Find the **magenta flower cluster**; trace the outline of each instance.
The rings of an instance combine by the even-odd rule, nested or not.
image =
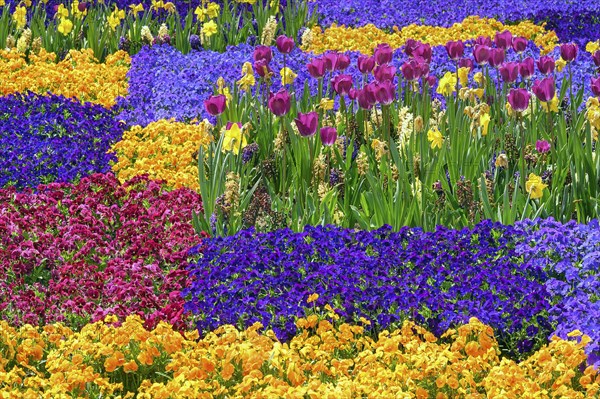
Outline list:
[[[115,313],[121,320],[130,314],[140,314],[150,328],[163,319],[180,328],[190,327],[183,313],[183,301],[179,293],[187,284],[187,250],[200,241],[191,224],[192,211],[201,211],[200,196],[191,190],[183,189],[167,192],[160,183],[141,176],[121,185],[112,174],[95,174],[81,180],[80,184],[56,183],[39,186],[36,194],[29,189],[18,193],[14,188],[0,189],[0,231],[6,232],[0,235],[0,317],[16,325],[27,323],[39,325],[62,321],[76,327]]]

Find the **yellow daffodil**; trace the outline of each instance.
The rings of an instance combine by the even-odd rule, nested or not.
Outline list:
[[[437,90],[437,93],[447,96],[451,95],[456,89],[457,81],[456,74],[449,71],[444,74],[444,75],[439,81]]]
[[[212,36],[218,32],[218,25],[212,20],[208,22],[203,24],[202,28],[202,32],[204,36],[208,38]]]
[[[292,84],[297,76],[290,68],[284,67],[286,68],[282,68],[280,72],[282,85]]]
[[[207,10],[200,6],[197,6],[194,12],[194,13],[196,16],[198,22],[204,22],[207,17]]]
[[[598,50],[600,49],[600,40],[592,42],[591,41],[586,44],[586,51],[592,54],[593,54]]]
[[[61,33],[66,36],[67,35],[72,31],[73,25],[72,21],[68,19],[64,18],[66,19],[61,19],[61,20],[57,28],[57,30]]]
[[[137,3],[139,4],[133,4],[129,5],[130,9],[130,11],[132,14],[136,14],[144,11],[144,7],[142,3]]]
[[[545,102],[540,102],[541,107],[547,112],[558,112],[558,97],[555,95],[553,99],[551,101]]]
[[[474,75],[474,81],[480,85],[481,86],[483,86],[485,83],[485,78],[482,72],[476,72]]]
[[[19,6],[17,7],[16,7],[12,17],[16,24],[17,29],[23,29],[25,26],[27,22],[27,15],[26,17],[27,12],[26,8],[23,6]]]
[[[168,11],[170,13],[174,13],[176,11],[176,7],[173,2],[168,2],[164,4],[164,9]]]
[[[256,84],[255,76],[250,74],[245,74],[241,79],[236,82],[240,87],[242,90],[247,91]]]
[[[490,117],[489,113],[485,113],[479,116],[479,123],[481,127],[481,132],[482,136],[486,136],[488,133],[488,129],[490,121]]]
[[[508,167],[508,158],[506,154],[503,153],[498,155],[495,161],[495,167],[499,168],[501,167],[505,168]]]
[[[230,151],[237,155],[241,149],[245,148],[247,144],[247,140],[245,135],[239,123],[232,123],[229,127],[229,129],[226,129],[225,134],[223,140],[222,148],[223,152]]]
[[[468,84],[468,77],[470,70],[470,68],[466,67],[460,67],[458,70],[458,75],[460,83],[461,86],[466,87]]]
[[[60,4],[57,10],[56,15],[56,16],[61,18],[65,18],[69,17],[69,10],[62,4]]]
[[[318,106],[318,108],[325,111],[332,110],[334,106],[334,100],[332,99],[326,98],[322,98]]]
[[[438,128],[433,128],[428,131],[427,137],[432,149],[436,148],[441,149],[444,139],[444,138]]]
[[[531,173],[528,178],[526,182],[526,190],[529,195],[531,199],[540,199],[543,195],[543,190],[548,187],[547,184],[544,184],[540,176],[538,176],[533,173]]]
[[[565,60],[561,57],[555,62],[556,69],[558,72],[562,72],[562,71],[566,65],[567,64]]]
[[[219,14],[220,10],[220,5],[216,3],[212,3],[212,2],[208,4],[207,7],[206,11],[209,18],[217,18]]]

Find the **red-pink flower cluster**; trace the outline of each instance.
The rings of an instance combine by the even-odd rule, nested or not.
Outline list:
[[[115,314],[121,319],[130,314],[140,314],[146,321],[149,328],[164,319],[180,328],[189,327],[190,321],[183,312],[183,301],[179,294],[187,283],[185,267],[188,259],[188,249],[200,242],[190,222],[192,211],[201,211],[200,195],[188,188],[167,192],[160,182],[152,181],[145,176],[137,177],[121,185],[113,175],[95,174],[76,184],[56,183],[38,187],[37,191],[18,192],[13,188],[0,190],[0,263],[0,317],[18,325],[26,323],[37,325],[63,321],[73,326],[101,319],[110,314]]]

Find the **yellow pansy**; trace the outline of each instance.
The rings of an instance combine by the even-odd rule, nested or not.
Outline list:
[[[600,49],[600,40],[592,42],[591,41],[586,44],[586,51],[592,54],[593,54],[598,50]]]
[[[444,138],[438,128],[433,128],[428,131],[427,138],[431,145],[431,149],[437,148],[441,149],[444,139]]]
[[[538,176],[533,173],[531,173],[528,178],[526,182],[526,190],[529,195],[531,199],[540,199],[543,195],[543,190],[548,187],[547,184],[544,184],[540,176]]]

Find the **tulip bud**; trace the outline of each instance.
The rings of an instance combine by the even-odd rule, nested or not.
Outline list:
[[[313,58],[310,63],[306,65],[309,73],[312,77],[317,78],[322,78],[325,74],[325,63],[324,59],[320,58]]]
[[[519,62],[509,62],[500,67],[499,71],[501,75],[502,79],[505,83],[514,83],[517,79],[519,75]]]
[[[495,49],[491,49],[490,53],[489,62],[492,67],[497,67],[499,66],[504,62],[505,58],[505,50],[501,48],[497,48]]]
[[[294,120],[298,129],[299,133],[304,137],[308,137],[313,136],[316,132],[318,125],[318,115],[315,111],[304,114],[299,112],[298,115]]]
[[[527,90],[520,88],[516,89],[512,88],[507,97],[509,103],[513,110],[517,112],[523,112],[528,108],[531,95]]]
[[[274,115],[279,116],[284,115],[288,113],[291,107],[291,100],[290,96],[288,92],[282,89],[274,95],[270,92],[270,97],[268,101],[268,107]]]
[[[479,45],[475,45],[473,53],[474,58],[478,65],[484,65],[488,63],[491,53],[491,48],[487,46],[477,44]]]
[[[279,52],[283,54],[289,54],[295,46],[294,41],[293,39],[288,37],[284,35],[280,35],[276,40],[276,46]]]
[[[408,39],[405,44],[404,51],[406,55],[412,58],[414,52],[421,43],[420,42],[413,39]]]
[[[335,52],[329,52],[325,54],[324,53],[323,57],[325,64],[325,69],[330,72],[335,70],[336,68],[338,58],[338,54]]]
[[[537,62],[538,68],[542,74],[547,75],[553,73],[553,72],[555,68],[555,59],[550,56],[541,56]]]
[[[492,39],[486,36],[479,36],[479,37],[475,39],[475,45],[480,45],[490,47],[492,46]]]
[[[364,74],[368,74],[372,72],[375,66],[375,59],[376,58],[363,55],[358,56],[358,68],[360,72]]]
[[[211,115],[216,116],[220,114],[225,110],[226,106],[226,96],[221,94],[219,95],[211,95],[208,99],[204,101],[204,105],[207,112]]]
[[[497,48],[502,48],[500,49],[506,50],[511,47],[512,41],[512,34],[510,31],[506,30],[505,31],[496,33],[494,42]]]
[[[518,53],[520,53],[524,52],[527,47],[528,41],[526,38],[522,37],[514,37],[512,41],[512,46],[514,50]]]
[[[387,105],[391,104],[394,101],[396,89],[394,84],[389,80],[385,81],[377,84],[375,90],[375,96],[377,100],[380,104]]]
[[[395,76],[396,70],[394,66],[386,64],[385,64],[377,66],[374,70],[374,74],[375,78],[378,82],[382,82],[386,80],[393,80]]]
[[[336,69],[340,71],[347,69],[350,64],[350,59],[348,55],[344,54],[338,54],[338,56],[336,64]]]
[[[530,79],[534,72],[534,62],[533,58],[529,57],[527,57],[520,63],[519,67],[519,71],[521,75],[524,79]]]
[[[419,44],[413,52],[413,57],[419,61],[427,63],[430,63],[432,58],[432,49],[430,45],[428,44]]]
[[[596,97],[600,98],[600,77],[595,79],[593,78],[591,78],[591,88],[592,92]]]
[[[334,90],[338,95],[343,96],[348,94],[353,85],[352,76],[343,74],[337,76],[331,80],[332,86]]]
[[[463,67],[469,68],[469,71],[472,71],[474,68],[474,61],[469,58],[463,58],[459,60],[459,68],[465,68]]]
[[[464,43],[461,41],[450,41],[446,43],[445,47],[449,57],[453,60],[457,60],[464,56]]]
[[[545,102],[549,102],[554,98],[555,94],[555,88],[554,79],[551,77],[547,77],[541,80],[535,81],[532,87],[533,92],[540,101]]]
[[[600,50],[597,50],[592,56],[593,61],[595,65],[599,68],[600,68]]]
[[[574,60],[577,56],[578,51],[578,47],[577,44],[573,43],[565,43],[560,46],[560,52],[561,56],[566,62],[570,62]]]
[[[320,129],[320,137],[323,145],[325,146],[329,146],[334,145],[337,139],[337,131],[334,127],[330,127],[326,126]]]
[[[259,45],[254,50],[253,57],[254,61],[265,60],[267,64],[272,60],[272,52],[271,48],[267,46]]]
[[[374,55],[375,60],[377,64],[382,65],[387,64],[391,62],[393,57],[393,51],[389,44],[385,43],[381,43],[375,48]]]
[[[259,59],[259,60],[255,62],[253,66],[255,71],[260,77],[264,78],[267,76],[271,75],[273,72],[268,63],[265,59]]]

